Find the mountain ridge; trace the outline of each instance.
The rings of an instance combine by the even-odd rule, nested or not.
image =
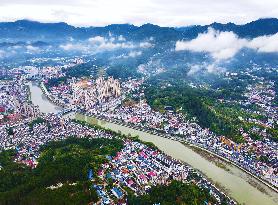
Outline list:
[[[163,27],[149,23],[138,26],[130,24],[113,24],[102,27],[75,27],[64,22],[52,23],[43,23],[36,21],[32,21],[24,19],[11,22],[0,22],[0,33],[1,39],[23,39],[46,40],[54,39],[56,40],[60,40],[71,37],[78,39],[85,39],[90,37],[99,35],[104,36],[109,36],[111,33],[115,35],[123,35],[128,39],[139,40],[154,37],[163,41],[168,41],[182,39],[190,39],[195,38],[200,33],[206,32],[210,27],[216,30],[223,31],[231,31],[235,33],[240,37],[245,38],[254,38],[260,36],[278,33],[278,19],[274,18],[267,18],[263,19],[259,19],[242,25],[238,25],[230,22],[225,24],[215,22],[211,24],[203,26],[199,25],[195,25],[183,27]]]

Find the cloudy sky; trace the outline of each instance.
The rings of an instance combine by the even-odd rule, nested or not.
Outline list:
[[[239,38],[235,33],[231,32],[220,32],[210,28],[207,32],[199,34],[197,38],[189,41],[176,41],[176,51],[189,50],[195,52],[203,52],[210,53],[212,57],[216,60],[223,60],[231,58],[235,56],[241,49],[245,48],[249,48],[261,53],[269,53],[278,52],[278,33],[273,35],[267,36],[261,36],[256,38],[250,39]]]
[[[140,25],[146,23],[151,23],[163,26],[180,26],[196,24],[209,24],[216,21],[221,23],[232,22],[240,24],[252,21],[259,18],[268,17],[278,17],[278,0],[188,0],[0,0],[0,21],[12,21],[20,19],[27,19],[45,22],[58,22],[63,21],[76,26],[101,26],[116,23],[131,23],[136,25]]]

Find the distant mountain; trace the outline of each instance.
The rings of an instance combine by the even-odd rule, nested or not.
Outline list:
[[[26,39],[41,39],[41,40],[49,38],[61,38],[70,35],[78,30],[78,28],[76,28],[65,23],[42,23],[33,21],[25,20],[18,20],[20,21],[10,22],[6,22],[0,23],[0,38],[9,38],[21,39],[19,38]]]
[[[165,27],[161,27],[156,25],[150,24],[144,24],[136,29],[131,33],[132,39],[143,39],[153,37],[157,40],[161,42],[165,41],[176,40],[182,37],[182,33],[178,31],[173,28]]]
[[[255,37],[265,35],[269,35],[274,34],[278,32],[278,19],[274,18],[270,18],[268,19],[260,19],[247,24],[240,27],[238,33],[240,36]]]
[[[37,41],[29,43],[27,42],[19,41],[17,42],[12,42],[14,43],[8,42],[0,42],[0,48],[10,47],[21,46],[26,46],[30,45],[28,46],[41,47],[48,46],[49,44],[45,42],[41,41]]]
[[[176,28],[176,30],[183,32],[183,36],[190,38],[194,38],[195,37],[200,33],[205,32],[210,27],[220,31],[231,31],[237,34],[238,36],[248,38],[252,38],[265,35],[270,35],[274,34],[278,32],[278,19],[274,18],[268,18],[266,19],[261,19],[242,25],[237,25],[233,23],[222,24],[220,23],[213,23],[209,25],[203,26],[195,26]]]
[[[156,26],[158,25],[147,24],[140,26],[140,27],[128,24],[115,24],[102,27],[75,27],[62,22],[58,23],[42,23],[34,21],[24,20],[20,20],[13,22],[4,22],[0,23],[0,42],[15,42],[27,40],[48,42],[55,41],[63,41],[68,38],[83,39],[98,35],[107,36],[111,33],[115,35],[123,35],[125,38],[135,40],[140,40],[153,37],[158,41],[163,42],[180,39],[191,39],[196,37],[200,33],[207,31],[209,27],[213,28],[220,31],[232,31],[241,37],[253,38],[258,36],[274,34],[278,32],[278,19],[272,18],[261,19],[242,25],[237,25],[233,23],[222,24],[218,23],[214,23],[209,25],[203,26],[198,25],[178,28],[164,27]]]

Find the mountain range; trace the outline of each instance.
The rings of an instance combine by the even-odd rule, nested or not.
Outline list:
[[[237,25],[233,23],[222,24],[220,23],[213,23],[205,26],[197,25],[176,28],[174,27],[162,27],[151,24],[145,24],[141,26],[136,26],[128,24],[114,24],[102,27],[74,27],[63,22],[57,23],[42,23],[34,21],[24,20],[20,20],[13,22],[0,22],[0,37],[1,41],[14,40],[28,40],[45,41],[47,42],[65,40],[66,38],[85,39],[94,36],[108,36],[111,32],[115,35],[123,35],[125,38],[135,40],[141,40],[146,38],[153,37],[159,41],[168,41],[180,39],[191,39],[196,37],[200,33],[207,31],[210,27],[220,31],[231,31],[235,33],[240,37],[245,38],[252,38],[265,35],[271,35],[278,32],[278,19],[274,18],[269,18],[265,19],[261,19],[242,25]]]

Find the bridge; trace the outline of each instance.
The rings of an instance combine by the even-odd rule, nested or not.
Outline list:
[[[58,114],[56,115],[61,115],[62,116],[68,114],[72,112],[76,112],[77,110],[77,108],[65,108],[60,111],[56,113]]]

